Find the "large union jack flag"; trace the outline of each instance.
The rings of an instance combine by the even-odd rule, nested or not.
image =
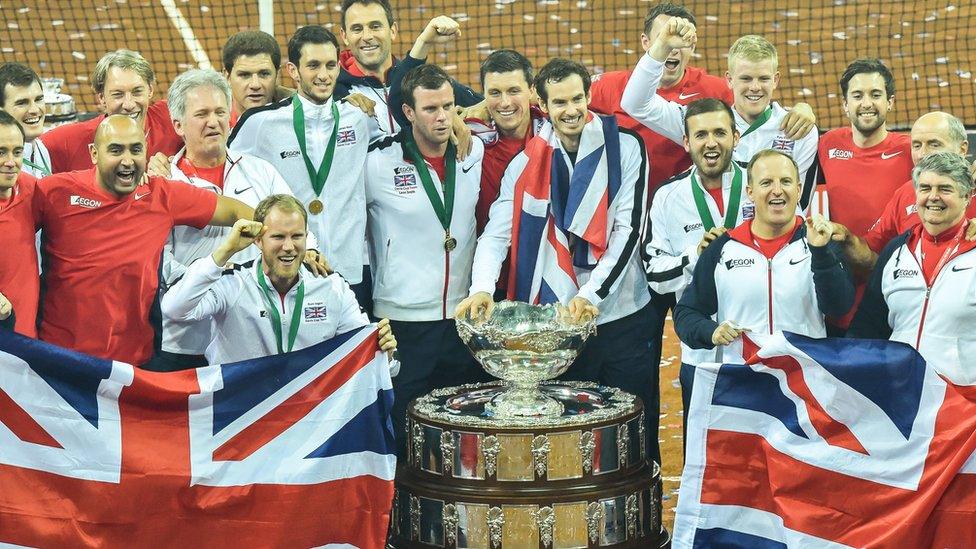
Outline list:
[[[944,381],[909,345],[875,340],[818,340],[780,333],[744,341],[746,365],[705,365],[696,369],[688,429],[687,453],[675,524],[675,547],[812,548],[866,547],[881,548],[976,547],[976,392],[973,387],[958,387]]]
[[[181,372],[159,373],[137,370],[128,364],[93,358],[8,332],[0,333],[0,544],[31,546],[273,547],[383,547],[393,493],[395,446],[389,416],[392,403],[392,388],[385,355],[378,351],[375,327],[365,327],[309,348],[284,355]]]

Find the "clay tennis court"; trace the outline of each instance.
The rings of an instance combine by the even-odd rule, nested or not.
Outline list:
[[[965,43],[976,9],[969,1],[862,2],[857,0],[803,1],[786,3],[745,1],[685,2],[698,17],[700,42],[694,63],[722,75],[728,46],[740,34],[761,33],[774,42],[780,50],[781,78],[779,96],[786,105],[805,100],[814,106],[822,130],[845,125],[836,82],[847,63],[859,56],[880,56],[896,75],[896,104],[888,123],[905,128],[922,112],[937,109],[950,111],[969,123],[976,123],[974,71],[976,56]],[[155,67],[159,81],[156,97],[162,97],[171,78],[186,68],[209,63],[220,69],[220,45],[233,32],[258,27],[258,2],[179,0],[97,0],[92,2],[36,1],[3,3],[6,31],[0,39],[1,59],[27,62],[45,77],[65,78],[65,92],[74,96],[80,110],[96,110],[87,77],[96,60],[105,52],[124,47],[141,51]],[[505,47],[520,49],[537,64],[557,55],[584,61],[595,72],[628,69],[636,62],[643,16],[652,1],[541,0],[480,0],[467,2],[409,2],[399,2],[400,36],[394,51],[405,52],[428,19],[443,12],[462,22],[463,37],[457,44],[436,53],[436,60],[462,81],[477,87],[477,65],[490,50]],[[670,529],[681,466],[681,405],[677,382],[680,350],[669,322],[661,364],[661,432],[665,486],[665,520]],[[339,1],[299,1],[274,3],[275,34],[283,46],[296,26],[315,23],[337,28]]]

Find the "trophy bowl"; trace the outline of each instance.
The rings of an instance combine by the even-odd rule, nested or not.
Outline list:
[[[574,321],[565,307],[558,305],[531,305],[523,302],[503,301],[496,305],[490,318],[471,319],[464,317],[456,318],[458,333],[476,359],[489,374],[505,381],[505,390],[496,395],[484,409],[492,415],[505,418],[528,417],[553,417],[563,414],[563,405],[557,400],[544,394],[538,384],[563,374],[577,356],[588,337],[596,331],[596,320]]]

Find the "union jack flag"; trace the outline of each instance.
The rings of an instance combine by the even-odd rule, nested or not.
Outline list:
[[[619,132],[616,119],[587,113],[590,118],[584,127],[573,173],[569,173],[557,144],[558,140],[552,125],[547,123],[527,144],[524,151],[529,160],[517,177],[513,206],[512,245],[510,251],[511,268],[509,273],[508,298],[534,303],[568,302],[579,290],[574,267],[592,269],[605,252],[612,227],[614,202],[621,184]]]
[[[355,130],[350,128],[351,129],[340,129],[337,133],[337,144],[342,144],[354,142],[356,141],[356,137]]]
[[[813,548],[868,547],[877,548],[976,547],[976,387],[954,386],[938,375],[913,348],[900,343],[872,340],[811,339],[786,332],[744,340],[746,364],[703,365],[696,369],[687,433],[687,452],[675,523],[674,547]]]
[[[93,358],[8,332],[0,333],[0,543],[28,546],[175,546],[232,547],[244,541],[251,546],[318,546],[383,548],[393,493],[394,441],[389,416],[393,393],[384,352],[378,352],[375,327],[365,327],[303,350],[267,358],[166,374],[137,370],[128,364]]]
[[[327,311],[325,305],[314,305],[305,307],[303,312],[305,320],[319,320],[327,318]]]
[[[400,188],[410,186],[416,186],[416,178],[415,174],[409,173],[411,174],[394,175],[394,188]]]

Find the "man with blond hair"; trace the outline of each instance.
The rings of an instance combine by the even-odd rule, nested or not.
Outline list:
[[[93,142],[96,129],[106,116],[117,114],[128,116],[137,122],[144,129],[148,158],[158,155],[173,156],[182,146],[182,141],[173,128],[168,107],[165,101],[150,103],[153,97],[156,78],[152,67],[142,55],[132,50],[120,49],[104,55],[97,63],[91,77],[91,85],[103,114],[92,119],[60,126],[45,133],[40,138],[50,153],[52,173],[89,169],[93,166],[88,147]]]
[[[781,123],[789,113],[772,98],[779,81],[778,53],[775,46],[762,36],[746,35],[735,41],[729,51],[726,79],[733,94],[733,110],[736,128],[740,134],[740,140],[735,150],[734,161],[747,162],[759,151],[769,149],[781,151],[792,157],[798,165],[800,180],[803,184],[800,202],[801,208],[806,208],[814,184],[805,180],[817,154],[818,134],[815,127],[799,139],[788,138],[794,128],[781,129]],[[621,105],[626,112],[656,132],[678,143],[683,143],[684,106],[664,99],[655,93],[664,73],[668,56],[672,50],[689,47],[697,42],[695,25],[686,19],[674,17],[670,20],[665,30],[659,34],[656,42],[639,61],[621,99]]]

